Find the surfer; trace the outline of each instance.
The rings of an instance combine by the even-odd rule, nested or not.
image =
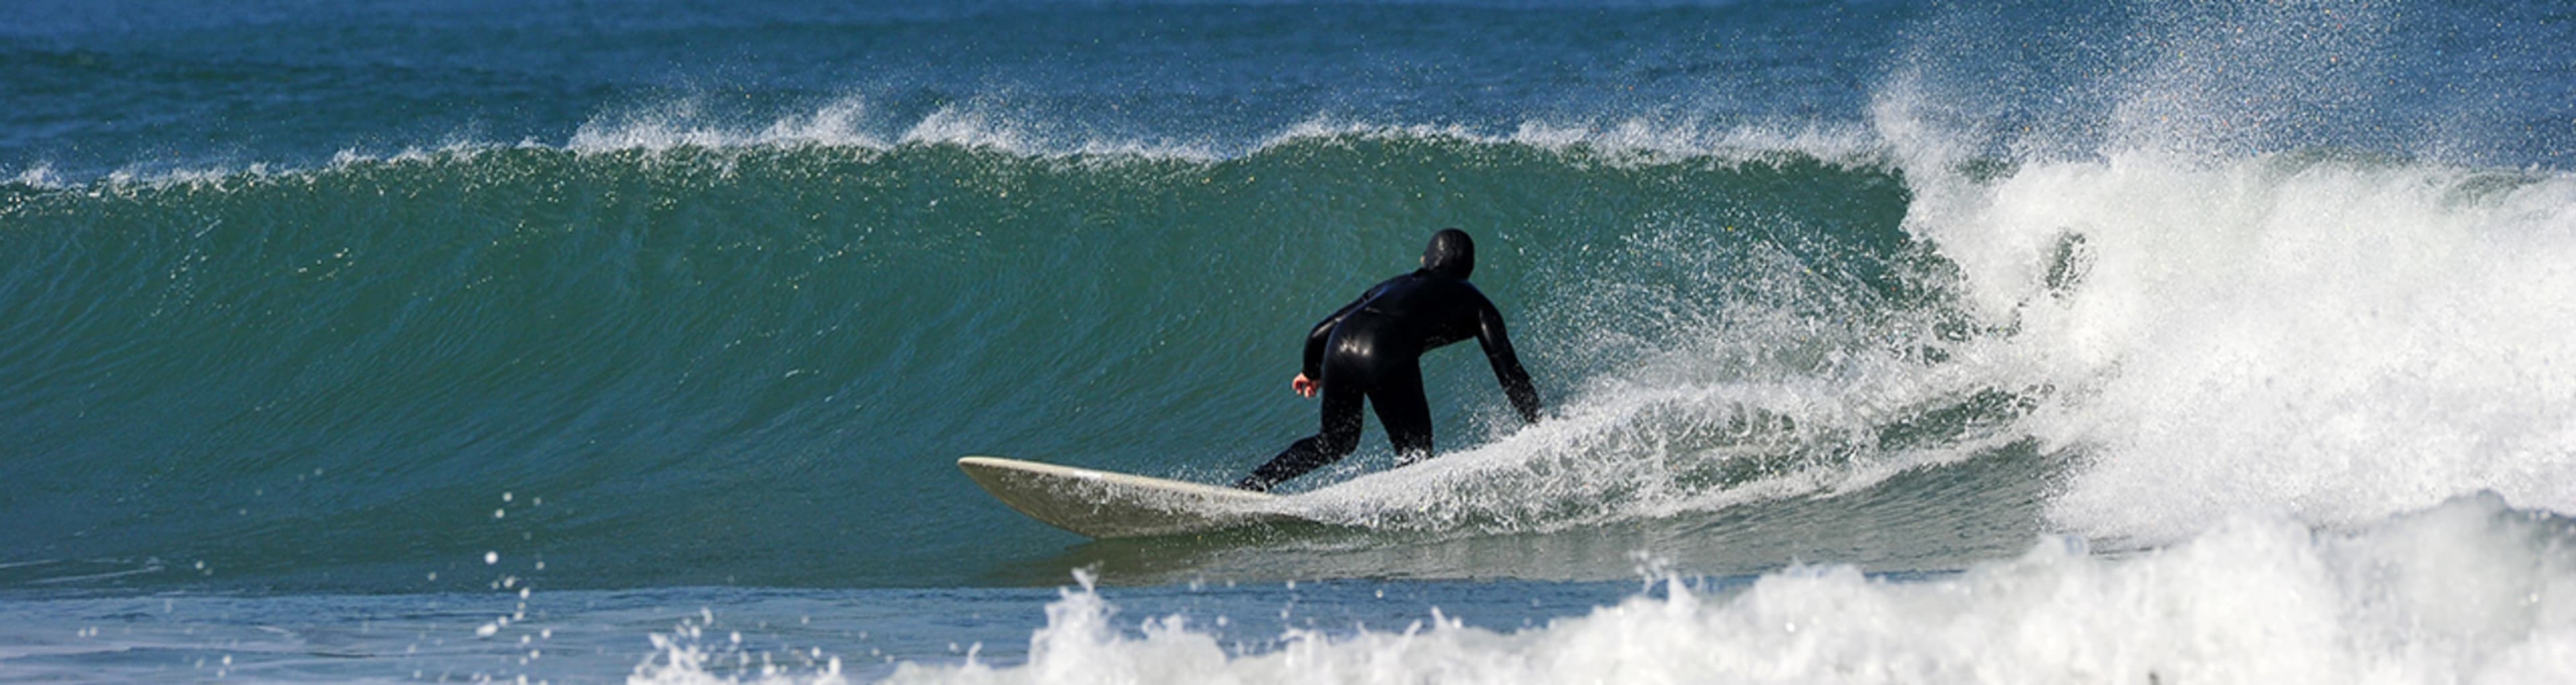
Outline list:
[[[1506,335],[1503,318],[1493,304],[1467,280],[1474,266],[1473,244],[1467,233],[1451,227],[1434,233],[1417,271],[1389,278],[1318,323],[1307,336],[1301,371],[1292,382],[1292,389],[1306,398],[1322,393],[1320,433],[1300,440],[1234,485],[1259,492],[1345,457],[1357,448],[1362,426],[1362,400],[1373,407],[1403,466],[1432,455],[1433,433],[1418,360],[1424,351],[1474,337],[1480,344],[1510,402],[1525,421],[1536,423],[1540,407],[1538,395]]]

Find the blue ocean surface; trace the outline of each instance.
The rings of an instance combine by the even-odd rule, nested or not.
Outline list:
[[[1830,3],[1768,2],[235,2],[30,0],[0,8],[0,682],[1690,682],[2576,682],[2576,178],[2576,9],[2556,2]],[[1501,307],[1547,410],[1524,427],[1470,345],[1424,357],[1440,456],[1400,469],[1373,419],[1357,455],[1283,487],[1282,510],[1324,524],[1095,542],[1005,509],[955,469],[980,453],[1212,483],[1231,482],[1316,427],[1316,405],[1289,392],[1307,328],[1374,282],[1411,269],[1432,230],[1455,226],[1478,239],[1477,286]]]

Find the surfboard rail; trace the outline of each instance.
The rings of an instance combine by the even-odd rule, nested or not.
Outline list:
[[[1191,533],[1303,519],[1277,511],[1275,505],[1280,496],[1212,485],[991,456],[965,456],[956,463],[967,476],[1002,503],[1034,519],[1077,534],[1100,539],[1146,537]]]

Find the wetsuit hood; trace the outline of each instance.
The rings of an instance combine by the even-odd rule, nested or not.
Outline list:
[[[1440,276],[1462,280],[1469,278],[1475,263],[1472,239],[1463,231],[1452,227],[1435,233],[1426,249],[1422,259],[1423,270]]]

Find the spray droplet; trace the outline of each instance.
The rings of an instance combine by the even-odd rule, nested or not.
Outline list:
[[[499,558],[496,551],[487,551],[484,560],[487,565],[496,564]]]

